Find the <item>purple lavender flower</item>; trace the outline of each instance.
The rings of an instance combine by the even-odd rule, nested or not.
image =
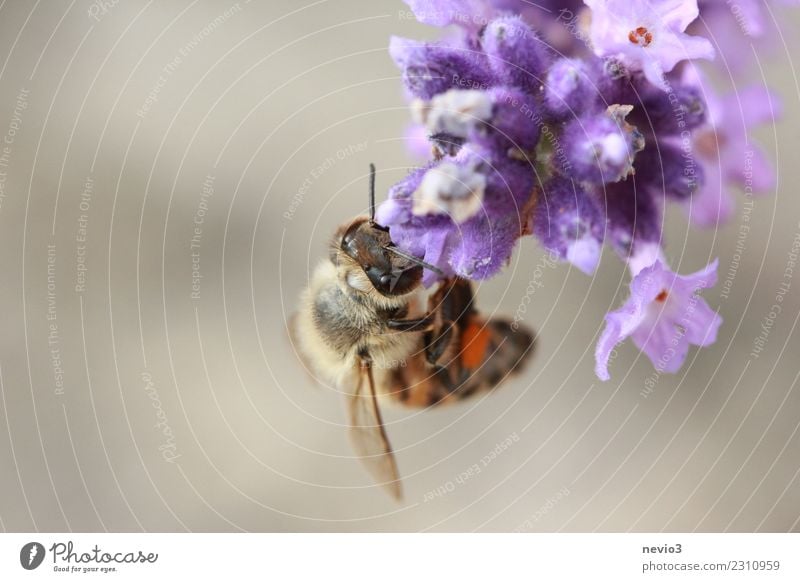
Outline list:
[[[776,8],[771,0],[738,0],[734,2],[723,0],[698,0],[700,17],[691,24],[688,31],[692,34],[700,35],[713,40],[718,51],[724,56],[726,67],[739,73],[747,67],[755,64],[754,47],[760,55],[766,44],[773,44],[765,32],[767,28],[763,8],[766,4],[773,4],[771,11]]]
[[[647,148],[637,156],[637,178],[650,188],[661,192],[668,197],[685,202],[690,201],[695,193],[702,188],[705,183],[705,173],[703,165],[698,159],[692,141],[688,139],[685,144],[665,140],[657,142],[657,147]]]
[[[642,184],[639,176],[635,174],[626,180],[607,185],[603,188],[600,205],[605,209],[608,223],[607,239],[612,247],[623,260],[630,260],[631,256],[642,252],[642,247],[647,248],[661,245],[664,198]]]
[[[531,93],[537,92],[541,86],[546,69],[551,59],[546,46],[538,37],[534,31],[518,17],[497,18],[487,25],[481,36],[481,45],[488,58],[489,65],[501,84],[515,86]]]
[[[467,44],[423,43],[394,36],[390,42],[390,54],[395,62],[403,70],[403,80],[407,90],[412,95],[426,100],[451,88],[488,87],[494,80],[484,56],[474,50]]]
[[[431,143],[429,140],[427,130],[422,126],[418,124],[409,124],[406,128],[404,134],[404,138],[407,151],[415,159],[424,161],[431,155]]]
[[[574,175],[577,179],[598,185],[606,183],[616,182],[627,177],[633,168],[634,155],[644,147],[643,138],[635,127],[625,124],[623,120],[629,110],[625,109],[617,116],[608,111],[575,119],[565,126],[563,134],[564,147]]]
[[[786,8],[800,5],[796,0],[698,0],[700,16],[689,28],[689,33],[700,35],[713,40],[718,52],[724,57],[724,64],[726,71],[739,75],[751,69],[756,69],[759,63],[772,56],[777,52],[784,49],[783,36],[778,30],[783,22]]]
[[[470,143],[453,156],[447,156],[425,168],[414,171],[390,190],[388,200],[378,208],[377,221],[389,226],[393,240],[397,245],[439,267],[447,274],[455,274],[473,279],[484,279],[498,272],[509,258],[528,221],[527,215],[533,191],[534,175],[527,163],[504,156],[495,157],[492,151]],[[431,285],[436,279],[432,273],[426,273],[424,282]]]
[[[451,219],[446,213],[418,216],[413,214],[413,198],[425,175],[436,164],[430,164],[426,167],[415,169],[390,189],[388,199],[377,208],[376,220],[381,224],[388,225],[393,242],[407,251],[441,268],[447,277],[455,274],[448,261],[450,252],[454,242],[450,240],[456,230]],[[431,285],[437,280],[435,274],[425,270],[423,282],[427,285]]]
[[[549,113],[557,117],[564,117],[571,118],[585,113],[594,109],[600,109],[602,104],[597,77],[591,65],[582,60],[570,58],[563,58],[554,62],[547,73],[544,85],[544,105]]]
[[[525,151],[532,150],[538,142],[540,129],[535,119],[538,106],[532,97],[517,89],[505,87],[496,87],[485,91],[452,89],[433,98],[421,114],[430,135],[439,137],[446,136],[453,144],[465,139],[492,148],[503,151],[513,148]]]
[[[596,351],[596,374],[602,380],[609,380],[608,364],[610,355],[615,346],[629,337],[639,349],[645,353],[659,372],[675,373],[680,369],[688,353],[689,345],[708,346],[715,342],[718,329],[723,321],[698,294],[701,289],[712,287],[716,282],[717,260],[698,272],[685,276],[675,274],[660,260],[656,260],[653,264],[640,270],[633,278],[630,286],[631,296],[621,308],[606,315],[606,326],[597,344]]]
[[[687,35],[684,31],[697,17],[699,12],[696,0],[650,0],[646,2],[625,0],[583,0],[592,10],[590,37],[594,53],[601,57],[612,57],[616,59],[631,71],[642,71],[647,79],[657,87],[666,88],[664,74],[670,72],[681,60],[701,58],[713,60],[715,52],[711,43],[705,38]]]
[[[732,185],[741,188],[749,195],[763,195],[775,188],[775,171],[761,148],[748,135],[749,130],[765,123],[773,123],[780,114],[780,105],[775,95],[764,87],[752,86],[720,98],[715,95],[709,83],[704,82],[696,71],[687,71],[685,77],[691,82],[703,88],[707,102],[709,121],[694,133],[693,144],[698,153],[698,161],[706,178],[706,184],[686,203],[686,209],[691,221],[698,226],[713,227],[728,220],[734,211],[735,205],[728,189]]]
[[[426,127],[430,135],[441,136],[449,136],[454,139],[463,140],[473,133],[479,125],[491,121],[494,109],[494,104],[488,92],[480,90],[469,90],[451,89],[434,97],[428,102],[415,102],[415,110],[419,111],[418,116],[421,121]]]
[[[509,214],[500,219],[491,220],[486,216],[479,215],[461,225],[458,235],[458,241],[451,250],[450,263],[455,273],[462,277],[477,280],[485,279],[495,274],[510,260],[511,254],[524,227],[522,217]]]
[[[540,198],[537,202],[537,210],[533,218],[533,232],[539,239],[544,247],[561,258],[568,261],[587,274],[593,274],[599,262],[605,227],[605,219],[595,200],[578,185],[568,179],[559,177],[551,180],[543,186]]]
[[[703,125],[707,119],[707,107],[702,88],[685,80],[686,74],[683,79],[671,79],[667,91],[655,90],[648,87],[636,88],[641,104],[628,119],[644,132],[650,132],[655,139],[661,139],[667,136],[679,136],[686,131],[691,131]]]
[[[412,195],[412,213],[417,216],[423,216],[439,214],[447,214],[457,225],[464,222],[479,212],[482,206],[487,183],[485,174],[481,171],[482,161],[475,156],[460,162],[453,160],[446,160],[426,172],[417,189]]]
[[[486,123],[478,126],[478,130],[469,137],[476,142],[507,154],[510,148],[532,153],[537,144],[540,136],[540,125],[537,121],[537,114],[539,107],[534,98],[523,91],[509,87],[496,87],[488,91],[493,107],[492,116]]]
[[[630,336],[660,371],[676,372],[685,360],[689,345],[712,344],[722,320],[697,293],[715,283],[717,262],[692,275],[681,276],[668,269],[662,250],[665,205],[674,200],[690,210],[692,222],[711,225],[733,209],[724,188],[733,183],[754,192],[771,190],[774,177],[761,151],[749,141],[747,130],[774,117],[774,99],[764,90],[749,90],[719,101],[702,83],[691,60],[714,58],[712,43],[695,32],[708,30],[697,21],[699,1],[704,17],[728,8],[715,0],[585,0],[582,12],[578,0],[543,0],[535,6],[522,0],[406,0],[420,21],[439,26],[458,25],[446,41],[426,43],[394,38],[389,51],[400,69],[418,126],[424,128],[435,159],[394,186],[376,216],[399,246],[452,275],[481,280],[496,274],[508,261],[518,238],[532,233],[548,251],[591,275],[596,270],[604,241],[627,263],[632,275],[630,298],[621,308],[606,315],[607,325],[597,345],[597,375],[608,380],[608,358],[615,345]],[[743,0],[739,8],[760,17],[755,1]],[[426,271],[425,284],[434,284],[437,275]],[[761,21],[754,20],[754,32],[762,33]]]

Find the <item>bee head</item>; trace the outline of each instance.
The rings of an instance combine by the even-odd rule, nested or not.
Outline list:
[[[346,269],[346,280],[348,285],[361,291],[369,291],[362,275],[365,275],[371,286],[382,295],[387,297],[402,296],[414,290],[420,285],[423,273],[423,267],[394,246],[391,240],[388,229],[375,223],[370,218],[360,217],[342,229],[334,242],[332,257],[336,265],[357,267],[357,269]]]
[[[371,287],[385,297],[396,297],[404,295],[416,289],[421,283],[424,267],[443,277],[444,273],[438,268],[402,251],[393,244],[387,227],[377,224],[375,220],[375,165],[370,163],[370,177],[369,200],[370,216],[358,218],[338,231],[331,250],[331,259],[336,266],[345,267],[342,271],[348,286],[363,292],[369,292]]]

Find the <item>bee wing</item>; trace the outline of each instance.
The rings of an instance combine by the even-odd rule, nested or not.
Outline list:
[[[350,434],[354,449],[361,459],[365,467],[377,482],[386,488],[393,497],[398,500],[402,498],[402,488],[395,458],[386,434],[378,404],[371,364],[367,359],[359,357],[359,372],[357,386],[349,398]]]

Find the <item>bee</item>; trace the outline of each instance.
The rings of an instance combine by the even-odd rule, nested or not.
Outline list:
[[[380,402],[415,407],[429,407],[457,401],[494,388],[511,374],[520,370],[533,352],[534,336],[531,331],[502,319],[483,319],[476,310],[471,283],[462,277],[446,277],[440,269],[399,249],[391,240],[389,229],[375,222],[375,165],[370,165],[369,216],[361,216],[339,227],[331,243],[328,258],[315,269],[300,301],[300,307],[289,327],[294,344],[307,368],[346,394],[352,446],[369,472],[396,499],[402,499],[402,488],[397,465],[381,416]],[[428,299],[426,310],[422,309],[423,269],[437,273],[441,281]]]

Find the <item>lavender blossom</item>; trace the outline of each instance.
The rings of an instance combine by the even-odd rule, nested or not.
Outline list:
[[[699,11],[696,0],[651,0],[644,2],[625,0],[583,0],[592,10],[590,36],[595,55],[602,57],[614,57],[631,71],[641,71],[654,86],[665,88],[664,74],[672,71],[678,62],[688,59],[713,59],[715,54],[712,44],[705,38],[684,34],[689,24],[697,18]]]
[[[540,126],[536,120],[539,107],[534,98],[519,89],[506,87],[496,87],[488,90],[493,106],[492,116],[486,123],[478,126],[478,131],[470,136],[472,140],[501,152],[505,150],[506,155],[510,149],[521,150],[525,152],[532,152],[538,142],[540,135]]]
[[[448,275],[456,274],[473,279],[484,279],[498,272],[509,258],[528,221],[527,213],[532,197],[534,177],[526,163],[503,156],[495,158],[492,152],[473,143],[461,149],[456,156],[447,156],[425,168],[416,170],[390,190],[388,201],[378,209],[377,220],[389,226],[395,243],[440,268]],[[435,281],[434,274],[427,272],[423,281],[429,285]]]
[[[554,178],[544,185],[538,207],[533,219],[533,231],[544,247],[556,255],[568,261],[587,274],[593,274],[600,259],[605,223],[605,219],[595,200],[577,184],[565,178]]]
[[[631,295],[622,307],[606,315],[607,325],[597,345],[597,376],[608,380],[608,361],[612,348],[629,336],[660,371],[677,372],[691,345],[707,346],[714,341],[722,320],[697,293],[715,283],[717,261],[693,275],[678,275],[668,268],[663,252],[665,205],[675,201],[688,210],[692,223],[710,226],[733,211],[726,188],[731,184],[745,188],[748,194],[770,191],[775,179],[763,153],[749,139],[748,130],[775,117],[776,101],[765,89],[752,89],[718,100],[702,80],[693,61],[714,59],[715,52],[697,18],[701,10],[712,28],[721,4],[715,0],[583,0],[543,0],[535,6],[521,0],[406,0],[419,20],[437,26],[456,25],[445,41],[423,42],[394,38],[389,51],[400,69],[417,128],[426,134],[434,159],[396,184],[376,215],[398,246],[440,268],[445,276],[457,275],[478,280],[496,275],[509,260],[519,237],[532,235],[553,255],[590,275],[597,270],[604,242],[630,267]],[[762,8],[749,0],[739,5],[752,17],[754,38],[763,34]],[[425,285],[436,283],[437,275],[426,271]]]
[[[465,45],[438,43],[423,43],[393,36],[390,43],[390,53],[396,64],[402,68],[404,84],[411,95],[424,99],[428,99],[453,87],[462,88],[474,86],[485,87],[494,81],[484,57]]]
[[[607,185],[603,188],[600,205],[605,209],[608,223],[606,239],[622,260],[628,260],[644,246],[660,245],[662,237],[663,209],[665,200],[663,195],[658,195],[644,184],[639,175],[635,174],[626,180]]]
[[[417,106],[423,110],[421,115],[430,135],[457,145],[465,139],[501,150],[515,148],[526,151],[531,150],[536,146],[539,136],[539,127],[534,120],[537,106],[534,99],[525,93],[513,88],[498,87],[485,91],[452,89],[433,98],[427,106]]]
[[[780,35],[775,33],[774,23],[781,23],[783,8],[793,5],[797,6],[796,0],[738,0],[734,2],[723,0],[697,0],[701,16],[689,26],[689,32],[713,39],[718,51],[724,55],[726,68],[738,75],[750,68],[756,68],[758,60],[762,60],[781,48]]]
[[[564,129],[563,138],[568,158],[577,179],[599,185],[618,181],[627,177],[632,172],[634,157],[644,146],[642,136],[635,127],[626,124],[622,121],[626,112],[617,117],[607,112],[595,114],[570,121]]]
[[[424,216],[434,214],[446,214],[457,224],[463,223],[477,213],[481,208],[486,187],[486,177],[480,170],[480,160],[473,158],[461,164],[449,160],[442,163],[426,172],[412,198],[412,213],[417,216]]]
[[[695,193],[702,188],[705,183],[705,172],[703,166],[697,159],[693,142],[689,141],[685,144],[665,142],[658,142],[658,148],[651,148],[639,154],[638,175],[639,180],[660,191],[666,196],[679,201],[691,201]]]
[[[656,260],[653,264],[640,270],[632,279],[630,297],[621,308],[606,315],[606,326],[597,344],[596,351],[596,375],[602,380],[609,380],[608,364],[610,355],[615,346],[629,337],[639,349],[645,353],[659,372],[676,373],[686,359],[690,345],[707,346],[714,343],[722,320],[698,294],[700,290],[713,286],[716,282],[717,260],[696,273],[685,276],[675,274],[660,260]]]
[[[709,120],[694,133],[693,144],[698,153],[698,163],[707,179],[699,192],[688,201],[685,206],[690,219],[697,226],[714,227],[730,218],[734,210],[734,202],[729,192],[729,187],[734,186],[744,190],[748,196],[768,194],[776,185],[775,172],[762,149],[748,135],[749,130],[765,123],[772,123],[780,113],[780,105],[775,95],[764,87],[751,86],[720,98],[715,95],[711,87],[693,70],[685,75],[688,81],[703,88],[707,102]]]
[[[554,62],[547,73],[544,85],[544,105],[549,113],[556,117],[565,117],[570,118],[596,108],[601,109],[601,100],[596,78],[592,66],[579,59],[563,58]]]
[[[707,121],[707,108],[704,89],[694,84],[684,80],[676,82],[672,80],[666,92],[645,88],[640,96],[641,106],[630,118],[631,123],[634,123],[644,131],[652,131],[654,138],[658,139],[668,136],[680,136],[683,132],[695,130]]]
[[[542,83],[550,58],[545,44],[541,41],[533,30],[518,17],[497,18],[487,25],[481,37],[482,47],[488,58],[489,65],[500,83],[509,86],[515,86],[531,93],[537,92]]]

